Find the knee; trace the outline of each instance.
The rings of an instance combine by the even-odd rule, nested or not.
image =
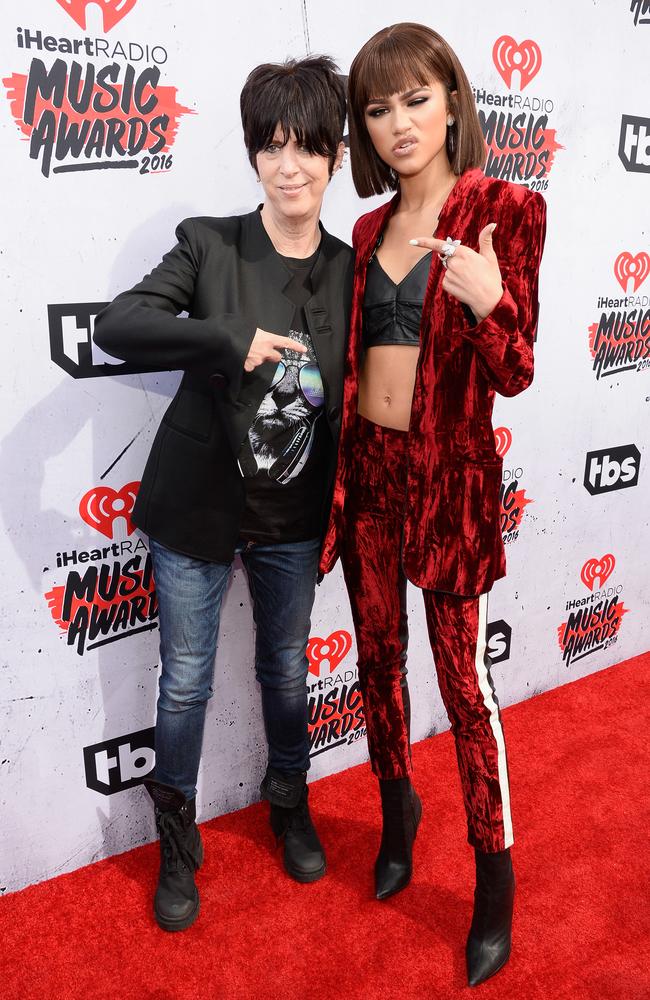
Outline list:
[[[158,707],[171,712],[182,712],[205,704],[213,695],[211,676],[203,678],[199,676],[179,674],[163,670],[159,685],[159,692]]]
[[[451,726],[452,733],[457,736],[461,736],[473,739],[479,739],[492,734],[492,714],[488,708],[482,701],[470,699],[456,704],[446,705],[446,710]]]
[[[308,669],[308,662],[303,648],[299,650],[287,650],[272,656],[256,658],[256,679],[264,688],[289,692],[300,691],[305,688]]]

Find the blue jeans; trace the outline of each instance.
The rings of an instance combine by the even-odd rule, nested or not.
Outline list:
[[[157,706],[155,779],[180,789],[188,799],[196,795],[196,782],[200,758],[207,702],[213,693],[212,685],[221,606],[232,566],[192,558],[178,553],[151,539],[150,546],[160,612],[160,647],[162,668]],[[242,542],[237,549],[247,574],[256,628],[255,671],[262,693],[262,709],[269,750],[268,766],[291,774],[309,769],[306,648],[315,589],[320,543],[319,538],[303,542],[268,544]]]

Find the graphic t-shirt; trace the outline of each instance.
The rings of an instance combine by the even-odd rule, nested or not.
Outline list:
[[[318,364],[305,319],[304,306],[312,294],[310,276],[319,251],[304,259],[282,257],[283,262],[294,274],[284,293],[296,306],[293,321],[286,335],[307,347],[306,354],[284,349],[270,386],[259,408],[239,455],[239,465],[245,480],[246,503],[240,533],[243,539],[260,542],[282,542],[303,541],[320,535],[331,437],[324,412],[324,391]]]

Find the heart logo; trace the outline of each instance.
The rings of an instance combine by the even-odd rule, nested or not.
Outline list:
[[[610,576],[615,566],[615,558],[611,553],[605,555],[599,560],[593,558],[586,561],[582,568],[580,575],[582,581],[589,590],[593,592],[596,579],[600,581],[599,586],[602,587]]]
[[[84,31],[86,30],[86,9],[90,3],[101,8],[103,19],[103,30],[105,34],[109,31],[130,12],[138,0],[55,0],[63,8]]]
[[[650,271],[650,255],[642,251],[633,257],[629,252],[622,252],[616,259],[614,265],[614,273],[617,280],[625,293],[627,292],[628,282],[631,277],[634,280],[633,289],[635,293],[643,282],[644,282]]]
[[[497,453],[500,457],[504,457],[512,443],[512,435],[510,430],[507,427],[503,426],[494,429],[495,444]]]
[[[519,70],[522,91],[541,69],[542,59],[540,47],[532,39],[527,39],[518,44],[511,36],[503,35],[494,42],[492,55],[494,63],[499,73],[509,89],[511,88],[512,76],[515,70]]]
[[[117,517],[124,517],[127,524],[127,531],[129,535],[136,529],[130,518],[134,505],[140,483],[134,481],[124,486],[119,492],[109,487],[95,487],[86,493],[82,498],[79,505],[79,512],[83,520],[90,526],[109,538],[113,539],[113,523]]]
[[[337,630],[324,639],[320,637],[311,637],[308,642],[306,652],[309,664],[309,672],[318,677],[324,663],[329,664],[329,673],[334,672],[351,648],[352,642],[350,633],[344,630]]]

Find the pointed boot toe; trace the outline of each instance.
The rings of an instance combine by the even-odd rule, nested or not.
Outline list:
[[[474,903],[474,912],[466,947],[467,972],[469,986],[476,986],[493,976],[506,964],[510,956],[515,884],[509,849],[495,854],[484,854],[476,852],[477,879]]]
[[[479,985],[497,973],[507,962],[510,956],[511,944],[509,936],[499,941],[480,940],[469,935],[466,952],[468,983],[471,987]]]

